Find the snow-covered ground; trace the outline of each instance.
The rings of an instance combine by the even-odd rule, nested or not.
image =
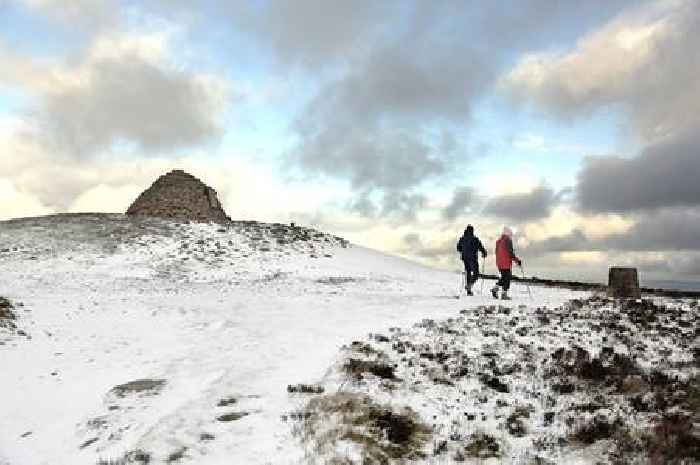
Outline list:
[[[517,370],[503,375],[513,394],[491,393],[484,403],[478,399],[489,389],[485,370],[530,359],[537,373],[544,373],[553,352],[564,343],[568,349],[577,344],[596,356],[607,342],[600,333],[585,335],[586,325],[569,322],[566,302],[591,296],[561,289],[532,288],[534,300],[516,283],[507,313],[495,306],[489,294],[457,299],[458,274],[425,268],[404,260],[348,244],[341,239],[301,228],[240,222],[231,226],[176,224],[155,220],[132,220],[120,215],[78,215],[0,222],[0,295],[13,301],[19,332],[0,328],[0,465],[93,464],[129,457],[120,463],[139,463],[137,450],[149,455],[151,463],[268,464],[325,463],[327,450],[313,449],[313,432],[300,435],[298,412],[306,410],[313,395],[287,393],[287,385],[321,383],[328,394],[339,390],[370,396],[385,405],[410,406],[436,433],[425,446],[425,463],[449,463],[459,457],[455,443],[476,431],[472,419],[486,417],[479,429],[497,436],[502,443],[499,463],[528,463],[531,439],[503,434],[502,401],[528,410],[530,433],[549,408],[544,394],[537,402],[527,400],[528,393],[551,391],[551,385],[527,385],[534,380]],[[341,377],[355,340],[371,343],[380,353],[363,354],[373,360],[378,357],[393,365],[400,380],[393,388],[374,376]],[[465,354],[463,379],[450,378],[448,370],[436,384],[433,370],[455,368],[446,358],[435,366],[420,367],[420,353],[403,356],[396,344],[424,344],[428,353]],[[591,452],[595,445],[545,456],[592,464],[602,458]],[[675,344],[662,354],[679,363],[692,362],[692,349]],[[697,336],[697,307],[679,316]],[[657,354],[671,338],[661,334],[661,340],[649,344],[649,354]],[[561,431],[564,416],[551,421]],[[368,333],[388,335],[378,341]],[[607,308],[603,304],[594,311],[603,314]]]

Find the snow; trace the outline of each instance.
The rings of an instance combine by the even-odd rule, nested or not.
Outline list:
[[[20,303],[18,325],[28,337],[0,333],[0,366],[3,372],[0,387],[0,465],[92,464],[137,450],[148,451],[155,463],[166,463],[172,454],[183,453],[177,463],[218,464],[294,464],[308,461],[308,448],[294,433],[294,425],[281,418],[304,407],[304,397],[286,392],[288,384],[323,382],[329,389],[338,386],[338,367],[350,341],[367,339],[369,333],[390,334],[390,328],[401,328],[406,335],[426,328],[408,329],[424,319],[471,318],[480,306],[494,304],[485,282],[482,295],[454,299],[460,280],[458,273],[426,268],[402,259],[346,243],[339,238],[309,232],[304,240],[293,239],[282,226],[238,223],[225,229],[217,225],[170,224],[159,220],[131,220],[119,215],[84,215],[39,218],[0,223],[0,295]],[[538,307],[558,308],[572,298],[588,298],[588,294],[558,289],[532,288],[535,301],[516,283],[508,306],[525,319]],[[413,406],[422,415],[430,415],[437,407],[423,408],[424,401],[446,393],[439,391],[382,393],[368,384],[362,388],[389,402]],[[165,380],[163,388],[119,395],[114,387],[142,379]],[[479,350],[490,340],[476,329],[466,350]],[[237,420],[221,421],[217,418],[230,413],[245,414]],[[577,463],[596,463],[590,452],[577,459]],[[222,400],[234,398],[229,405],[218,406]],[[517,441],[512,441],[512,449],[522,452]]]

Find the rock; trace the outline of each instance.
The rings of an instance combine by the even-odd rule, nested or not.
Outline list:
[[[119,397],[125,397],[131,394],[138,394],[155,395],[159,393],[165,385],[166,381],[162,379],[140,379],[116,386],[109,391]]]
[[[247,412],[233,412],[231,413],[225,414],[217,417],[217,420],[221,422],[226,422],[237,421],[250,414]]]
[[[609,273],[608,296],[615,298],[622,298],[641,299],[641,294],[639,283],[637,269],[635,268],[611,267]]]
[[[223,223],[231,221],[219,202],[216,191],[197,178],[180,170],[174,170],[158,178],[151,187],[142,193],[127,210],[126,214],[132,216],[148,216],[168,218],[198,222],[216,222]]]

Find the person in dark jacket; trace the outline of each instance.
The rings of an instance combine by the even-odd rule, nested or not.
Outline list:
[[[457,251],[461,253],[461,258],[464,263],[466,279],[466,289],[468,295],[473,295],[472,290],[473,285],[478,279],[479,275],[478,252],[481,252],[484,258],[488,255],[482,243],[478,237],[474,236],[474,226],[468,225],[464,232],[463,236],[459,240],[457,244]]]
[[[510,300],[508,293],[512,276],[512,261],[521,266],[522,262],[515,254],[512,239],[512,231],[509,227],[504,227],[501,237],[497,240],[495,252],[496,256],[496,263],[500,273],[500,278],[494,287],[491,291],[494,298],[498,298],[498,292],[499,286],[502,288],[501,299],[506,300]]]

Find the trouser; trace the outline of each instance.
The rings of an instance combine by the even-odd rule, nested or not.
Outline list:
[[[512,278],[512,274],[511,269],[499,269],[500,274],[500,278],[496,284],[497,286],[501,286],[503,290],[507,292],[509,290],[510,284]]]
[[[466,279],[467,286],[471,286],[478,280],[479,274],[479,268],[478,261],[465,260],[464,262]]]

